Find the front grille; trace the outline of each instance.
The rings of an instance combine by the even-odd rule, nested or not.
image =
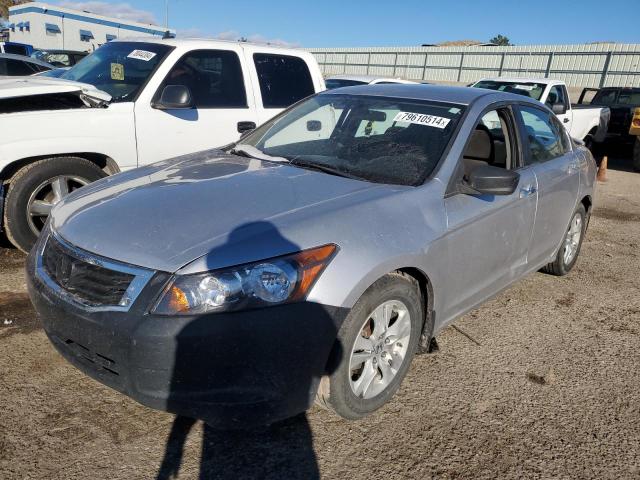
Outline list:
[[[62,289],[78,299],[83,303],[92,306],[117,306],[135,277],[134,275],[109,269],[81,258],[65,247],[51,235],[47,241],[43,254],[42,264],[49,277]]]

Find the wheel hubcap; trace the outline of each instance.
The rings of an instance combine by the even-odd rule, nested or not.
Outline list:
[[[563,258],[565,265],[569,265],[573,260],[577,253],[582,233],[582,216],[578,213],[576,213],[573,218],[565,238],[564,247],[564,254]]]
[[[30,228],[38,236],[45,223],[53,207],[71,192],[90,183],[86,179],[79,177],[63,175],[49,179],[36,188],[30,197],[27,206],[27,217]]]
[[[411,332],[411,321],[409,312],[405,304],[399,301],[393,300],[379,305],[368,317],[364,323],[351,349],[350,362],[350,383],[353,393],[358,397],[365,399],[373,398],[383,392],[389,385],[405,361]]]

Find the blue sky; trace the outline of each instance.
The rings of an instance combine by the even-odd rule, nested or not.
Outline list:
[[[515,44],[580,43],[599,41],[611,41],[640,44],[640,0],[609,0],[605,2],[593,0],[539,0],[533,1],[511,0],[496,2],[477,0],[399,0],[395,1],[359,0],[322,0],[318,2],[299,0],[244,0],[240,1],[170,0],[170,26],[187,35],[221,36],[227,38],[242,36],[258,40],[280,41],[306,47],[405,46],[464,39],[486,40],[499,33],[508,36]],[[153,19],[162,24],[164,20],[164,0],[94,1],[72,1],[48,0],[52,3],[72,5],[78,4],[85,9],[98,13],[137,17],[144,20]]]

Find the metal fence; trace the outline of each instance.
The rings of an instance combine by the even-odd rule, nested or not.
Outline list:
[[[403,47],[347,48],[332,49],[326,48],[309,49],[315,56],[325,75],[352,74],[400,77],[412,80],[459,83],[466,84],[484,77],[511,76],[526,76],[551,78],[563,80],[571,87],[640,86],[640,44],[589,44],[585,45],[549,45],[506,47]]]

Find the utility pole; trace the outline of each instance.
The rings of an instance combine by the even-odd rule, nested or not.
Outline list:
[[[169,0],[165,0],[165,29],[168,30],[169,26]]]

